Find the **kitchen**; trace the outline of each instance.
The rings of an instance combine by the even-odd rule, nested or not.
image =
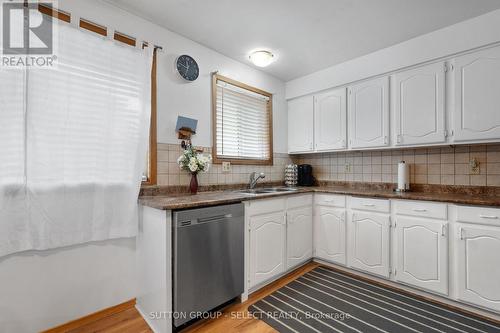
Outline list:
[[[500,7],[496,1],[341,1],[309,3],[205,3],[198,1],[139,2],[120,0],[78,2],[62,0],[32,4],[29,13],[53,18],[56,69],[1,68],[0,123],[0,223],[0,332],[62,332],[281,331],[500,331],[499,261],[500,239],[500,97]],[[268,8],[254,25],[256,7]]]

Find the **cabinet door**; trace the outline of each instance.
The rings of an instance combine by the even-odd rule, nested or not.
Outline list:
[[[347,138],[346,130],[347,124],[346,91],[345,87],[341,89],[337,89],[314,97],[314,124],[315,146],[316,150],[320,151],[329,150],[337,150],[347,148],[346,142]]]
[[[346,265],[346,246],[345,215],[345,210],[340,208],[334,208],[323,206],[317,206],[316,209],[314,219],[314,238],[315,256],[328,261]]]
[[[349,261],[349,265],[354,268],[385,277],[389,277],[389,237],[390,219],[388,215],[384,215],[373,213],[369,213],[353,212],[351,218],[351,222],[348,227],[349,241],[349,250],[348,255]]]
[[[395,130],[396,145],[406,145],[436,143],[442,143],[446,141],[445,128],[445,63],[441,62],[412,70],[399,73],[394,76],[394,92]]]
[[[285,223],[284,212],[278,212],[276,213],[266,214],[258,216],[250,217],[250,281],[249,285],[252,287],[284,272],[285,267],[284,263],[285,253]]]
[[[306,261],[312,257],[312,207],[307,207],[291,209],[287,211],[287,268],[293,267]]]
[[[396,223],[396,273],[395,277],[399,281],[421,288],[446,295],[448,294],[448,249],[447,222],[434,220],[405,217],[398,217]]]
[[[466,55],[455,59],[455,66],[454,70],[455,82],[455,106],[454,121],[455,141],[483,140],[500,139],[500,46]]]
[[[299,152],[306,152],[313,151],[313,109],[314,105],[312,96],[307,96],[288,101],[288,148],[290,153]]]
[[[349,139],[350,147],[355,148],[384,147],[389,145],[389,76],[371,80],[354,86],[349,87],[349,103],[348,107],[349,113]]]
[[[458,299],[470,303],[500,312],[500,227],[496,227],[464,224],[457,224],[456,248],[457,262]]]

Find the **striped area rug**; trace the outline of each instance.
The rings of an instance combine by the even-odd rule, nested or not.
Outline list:
[[[397,333],[412,332],[500,332],[500,325],[458,312],[436,304],[412,297],[412,296],[373,284],[364,281],[325,267],[318,267],[297,279],[251,306],[249,310],[252,315],[262,320],[280,332],[393,332]]]

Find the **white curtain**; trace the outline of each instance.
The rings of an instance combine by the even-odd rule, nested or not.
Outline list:
[[[40,250],[105,239],[135,236],[137,232],[137,202],[148,139],[150,115],[150,89],[152,52],[131,47],[61,23],[58,27],[57,67],[52,69],[31,69],[25,70],[0,68],[0,256],[32,249]]]

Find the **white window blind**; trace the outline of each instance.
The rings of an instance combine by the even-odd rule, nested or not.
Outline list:
[[[263,161],[267,161],[271,159],[271,128],[272,124],[270,95],[265,95],[231,84],[220,79],[216,79],[216,101],[215,105],[216,119],[216,157],[219,159],[233,159]]]

